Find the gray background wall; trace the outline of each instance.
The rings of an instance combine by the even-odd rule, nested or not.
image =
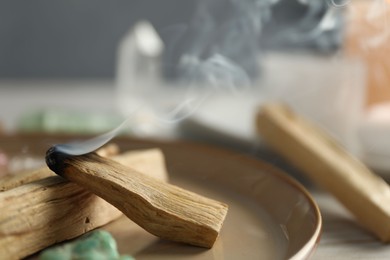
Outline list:
[[[113,78],[115,70],[116,49],[119,41],[126,31],[139,19],[148,19],[159,29],[178,23],[188,22],[197,1],[167,0],[161,1],[143,0],[32,0],[28,1],[16,0],[0,0],[0,78]]]
[[[115,73],[117,47],[120,40],[136,21],[147,19],[160,31],[173,25],[182,24],[187,24],[192,17],[199,0],[77,0],[0,0],[0,79],[15,78],[113,78]],[[339,14],[337,21],[338,25],[332,30],[323,31],[318,37],[308,40],[304,36],[311,33],[312,29],[316,27],[329,7],[327,0],[311,0],[313,9],[309,8],[298,0],[281,0],[272,6],[272,18],[264,27],[259,40],[263,48],[307,47],[313,47],[327,51],[337,49],[342,39],[342,8],[336,10]],[[296,35],[300,35],[301,42],[296,40]],[[224,0],[215,0],[220,5]],[[301,23],[301,19],[307,22]]]

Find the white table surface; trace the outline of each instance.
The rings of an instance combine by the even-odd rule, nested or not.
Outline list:
[[[381,242],[368,232],[363,229],[355,220],[353,216],[335,199],[330,195],[325,192],[312,191],[312,195],[313,195],[320,208],[323,219],[323,227],[321,240],[312,259],[390,259],[390,246]]]
[[[115,92],[114,83],[109,81],[101,82],[103,81],[0,81],[0,121],[8,132],[15,128],[15,119],[30,109],[55,107],[56,108],[68,108],[100,111],[105,112],[115,110]],[[359,226],[352,215],[343,208],[332,196],[325,192],[316,190],[310,190],[319,206],[323,217],[323,228],[321,240],[312,258],[313,259],[390,259],[390,245],[383,244],[374,237]]]

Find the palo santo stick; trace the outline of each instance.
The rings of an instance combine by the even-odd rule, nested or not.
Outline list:
[[[1,256],[5,259],[20,259],[36,252],[53,244],[76,237],[98,227],[108,223],[116,219],[123,214],[117,209],[92,193],[89,192],[76,184],[69,182],[57,176],[53,176],[35,182],[29,183],[13,189],[0,193],[0,248]]]
[[[268,144],[294,164],[303,170],[306,175],[319,185],[322,186],[332,193],[343,205],[351,211],[364,226],[378,236],[383,242],[390,242],[390,189],[388,184],[382,179],[373,173],[360,162],[349,154],[337,143],[321,131],[302,118],[295,114],[285,106],[278,104],[263,105],[257,118],[257,127],[258,131]]]
[[[208,248],[212,247],[220,231],[227,212],[227,205],[217,201],[206,198],[173,185],[159,181],[120,164],[92,153],[78,156],[67,155],[58,151],[54,147],[47,152],[46,160],[49,167],[59,175],[82,186],[101,197],[116,207],[136,223],[149,232],[159,237],[175,241]]]
[[[119,155],[116,155],[118,150],[114,154],[113,149],[118,149],[117,147],[111,145],[104,148],[98,149],[97,153],[104,155],[103,157],[107,156],[120,163],[127,166],[131,166],[139,171],[151,174],[155,177],[164,181],[168,181],[168,175],[165,168],[160,166],[165,164],[163,155],[161,150],[156,148],[154,149],[149,149],[134,151],[128,151]],[[22,172],[14,175],[10,175],[0,178],[0,192],[8,190],[22,185],[31,182],[51,176],[57,176],[46,166],[41,168]],[[109,148],[110,152],[106,150]]]
[[[52,176],[5,191],[0,193],[0,259],[20,259],[55,243],[76,237],[88,231],[117,219],[122,213],[109,203],[74,183],[69,182],[59,176]],[[116,160],[126,163],[132,162],[136,170],[150,169],[147,173],[154,178],[166,180],[167,176],[163,154],[159,149],[149,149],[142,151],[134,151],[115,156]]]
[[[146,174],[162,181],[168,182],[168,176],[167,171],[165,167],[165,161],[163,153],[160,149],[154,147],[153,149],[129,151],[120,155],[116,155],[109,158],[125,166],[130,167],[135,170]]]
[[[16,174],[10,174],[0,178],[0,192],[8,190],[21,185],[41,179],[51,176],[56,176],[53,172],[45,166],[37,169],[33,169],[15,173]],[[96,151],[100,156],[107,157],[116,156],[119,152],[119,147],[115,144],[111,143],[104,146]],[[135,156],[132,155],[128,158],[127,156],[121,155],[116,159],[126,163],[127,161],[134,162],[139,162],[139,158],[131,159]],[[160,172],[157,176],[168,176],[160,174],[165,174]],[[139,163],[143,168],[144,162]],[[138,155],[134,157],[139,157]]]
[[[51,176],[55,176],[52,171],[46,167],[41,167],[41,168],[19,172],[17,174],[7,175],[1,178],[0,179],[0,192],[6,191],[11,189],[22,185],[28,183],[41,179]]]

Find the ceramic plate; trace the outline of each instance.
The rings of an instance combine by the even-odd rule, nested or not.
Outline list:
[[[248,158],[238,154],[206,146],[184,143],[164,143],[122,142],[123,148],[128,149],[150,147],[160,147],[164,151],[171,182],[182,187],[224,202],[229,205],[229,211],[221,232],[213,248],[209,250],[159,240],[141,229],[124,217],[104,227],[104,229],[110,231],[117,238],[119,249],[122,253],[128,253],[139,259],[286,259],[306,259],[314,249],[319,240],[321,227],[321,217],[318,207],[309,194],[302,186],[285,174],[274,168],[257,160]]]
[[[321,217],[318,207],[309,194],[301,185],[285,174],[263,162],[235,153],[208,146],[190,143],[174,142],[162,142],[131,140],[123,138],[115,140],[123,150],[154,147],[160,147],[164,152],[171,182],[192,191],[229,204],[229,211],[220,234],[212,249],[206,249],[180,244],[159,239],[148,233],[126,218],[123,217],[101,228],[110,232],[117,240],[120,253],[132,255],[137,259],[304,259],[310,256],[319,240],[321,227]],[[30,144],[26,147],[36,147],[39,138],[30,139],[21,141]],[[1,144],[13,148],[16,140],[9,139],[8,141],[2,140]],[[46,138],[44,144],[55,142]],[[43,149],[39,153],[45,154]]]

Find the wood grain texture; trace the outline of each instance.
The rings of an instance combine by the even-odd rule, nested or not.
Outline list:
[[[119,209],[127,216],[150,233],[162,238],[208,248],[212,247],[220,231],[228,209],[227,205],[155,179],[106,158],[101,157],[95,154],[88,154],[80,156],[65,156],[58,164],[62,164],[55,171],[60,175],[76,183],[103,198]]]
[[[88,231],[108,223],[120,217],[122,213],[109,203],[81,187],[58,176],[50,176],[0,193],[0,259],[19,259],[34,253],[52,244],[76,237]],[[166,180],[167,176],[163,154],[157,149],[150,149],[142,151],[135,151],[115,156],[116,160],[126,164],[132,163],[135,168],[140,170],[149,169],[145,172],[155,178]],[[45,169],[45,173],[50,171],[49,169]]]
[[[165,167],[164,156],[161,150],[157,148],[153,149],[127,151],[119,155],[117,154],[119,150],[115,151],[117,146],[110,145],[97,151],[98,154],[104,157],[109,157],[122,164],[136,169],[142,172],[151,174],[155,177],[164,181],[168,181],[168,175]],[[0,192],[8,190],[22,185],[28,183],[48,177],[57,175],[46,166],[41,168],[21,172],[16,174],[8,175],[0,178]]]
[[[8,190],[22,185],[28,183],[45,178],[51,176],[56,176],[47,166],[36,169],[32,169],[10,174],[0,177],[0,192]],[[115,143],[110,143],[97,150],[97,152],[100,156],[107,157],[111,157],[119,154],[119,148]],[[140,156],[130,156],[130,157],[123,155],[119,155],[116,159],[126,163],[129,161],[128,163],[135,162],[142,165],[144,162],[138,163],[138,159]],[[138,157],[136,158],[133,159],[133,157]],[[137,152],[142,154],[142,152]]]
[[[376,175],[360,162],[345,151],[342,147],[323,132],[296,114],[287,107],[279,104],[268,104],[263,107],[258,115],[257,122],[257,128],[259,132],[268,144],[305,173],[310,178],[316,183],[331,192],[345,207],[351,211],[362,225],[372,232],[384,242],[390,242],[390,189],[387,183],[383,179]]]

